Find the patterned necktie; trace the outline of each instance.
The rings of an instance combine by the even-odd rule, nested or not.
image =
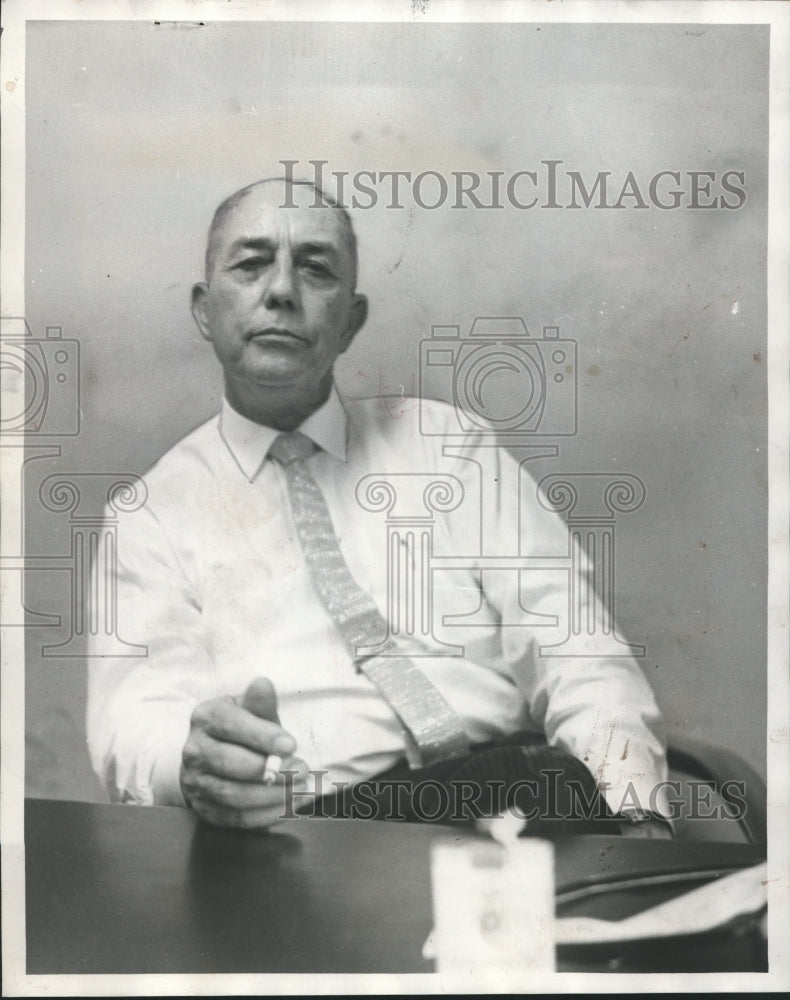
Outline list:
[[[391,656],[356,657],[356,647],[377,645],[387,633],[386,622],[371,598],[355,581],[342,555],[324,496],[304,462],[316,449],[316,444],[297,431],[278,435],[268,453],[284,467],[293,517],[312,582],[323,604],[355,658],[357,670],[365,674],[398,717],[404,730],[408,763],[415,768],[469,753],[469,740],[457,716],[434,686],[407,656],[399,655],[391,639],[385,649]]]

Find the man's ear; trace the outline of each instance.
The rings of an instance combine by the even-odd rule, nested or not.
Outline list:
[[[343,337],[343,344],[342,351],[345,351],[350,345],[356,335],[366,321],[368,314],[368,300],[365,295],[355,294],[353,297],[348,327]]]
[[[207,284],[201,282],[194,285],[192,289],[191,298],[191,312],[203,338],[210,342],[213,338],[207,316],[207,300],[208,288]]]

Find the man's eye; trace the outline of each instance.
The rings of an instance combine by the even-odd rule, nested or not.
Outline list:
[[[322,276],[327,276],[331,274],[329,268],[323,263],[319,261],[311,261],[310,260],[302,262],[302,267],[309,273]]]
[[[248,258],[241,261],[236,265],[237,269],[245,271],[252,271],[257,270],[266,265],[267,262],[262,258],[258,257]]]

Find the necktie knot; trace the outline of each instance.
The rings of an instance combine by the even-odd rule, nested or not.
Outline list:
[[[298,431],[282,433],[276,438],[270,447],[269,454],[272,458],[284,466],[288,466],[294,461],[307,459],[318,448],[310,438]]]

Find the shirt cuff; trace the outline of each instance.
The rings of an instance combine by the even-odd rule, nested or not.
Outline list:
[[[652,762],[629,777],[619,777],[611,783],[603,782],[600,786],[608,806],[614,814],[637,811],[652,813],[672,824],[673,810],[668,789],[670,785],[664,773]]]
[[[147,806],[186,806],[180,784],[180,772],[183,747],[189,735],[191,708],[181,717],[171,716],[150,721],[148,731],[144,736],[138,733],[134,742],[129,745],[115,745],[106,768],[108,792],[112,801]]]
[[[179,753],[177,759],[164,760],[160,758],[155,762],[151,778],[152,804],[157,805],[183,807],[187,805],[181,789],[180,778],[181,758]]]
[[[183,749],[189,735],[191,710],[181,724],[173,722],[166,733],[158,734],[151,751],[152,757],[152,765],[150,771],[150,780],[151,805],[187,807],[181,788],[180,775]]]

